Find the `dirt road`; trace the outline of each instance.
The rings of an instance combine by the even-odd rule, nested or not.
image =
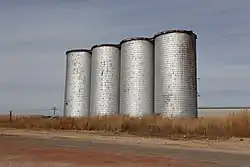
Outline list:
[[[234,153],[225,150],[223,151],[218,151],[199,149],[191,149],[173,146],[169,147],[155,147],[139,144],[124,144],[112,142],[101,142],[98,140],[91,140],[89,139],[81,140],[61,138],[44,138],[6,135],[2,134],[0,137],[0,167],[10,165],[17,167],[19,163],[26,167],[36,165],[37,167],[54,166],[88,166],[90,167],[103,165],[103,167],[107,166],[111,167],[133,166],[137,167],[141,166],[145,167],[150,166],[159,167],[163,166],[178,167],[195,167],[199,166],[206,167],[248,167],[250,163],[250,154],[238,151]]]

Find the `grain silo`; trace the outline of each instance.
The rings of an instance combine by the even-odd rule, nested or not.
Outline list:
[[[196,35],[192,31],[182,30],[171,30],[158,33],[154,36],[155,48],[155,112],[164,116],[177,117],[197,117],[197,99],[196,62]]]
[[[92,54],[91,77],[91,91],[90,110],[90,114],[93,116],[100,115],[98,116],[105,115],[113,115],[118,114],[119,110],[119,84],[120,62],[120,50],[119,45],[111,44],[103,44],[99,45],[92,46]]]
[[[70,50],[66,52],[66,76],[65,87],[64,108],[64,116],[74,117],[87,116],[88,116],[89,112],[90,90],[90,82],[91,58],[91,54],[90,50],[80,49],[76,49],[74,50]]]
[[[135,37],[133,38],[129,38],[122,40],[120,44],[121,46],[121,59],[120,94],[120,112],[122,115],[126,115],[139,117],[153,114],[154,106],[154,99],[153,101],[154,95],[154,67],[153,44],[151,38],[139,37]]]

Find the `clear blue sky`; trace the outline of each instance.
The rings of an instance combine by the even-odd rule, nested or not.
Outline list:
[[[177,0],[173,1],[163,0],[134,0],[127,1],[115,0],[74,0],[70,1],[66,0],[0,0],[0,6],[0,83],[0,111],[4,112],[10,108],[20,113],[29,112],[34,109],[34,112],[40,113],[38,109],[49,108],[55,105],[62,109],[63,100],[65,65],[65,51],[69,48],[88,48],[97,43],[116,43],[125,37],[138,36],[150,36],[159,31],[169,29],[191,29],[198,34],[197,46],[198,66],[198,74],[201,79],[198,86],[201,96],[198,103],[203,106],[250,106],[250,51],[250,0],[211,0],[207,1],[193,0]]]

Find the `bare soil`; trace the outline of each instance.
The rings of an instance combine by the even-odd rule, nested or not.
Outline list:
[[[87,167],[126,167],[141,167],[164,167],[200,167],[248,167],[250,160],[250,139],[245,139],[233,138],[229,140],[205,141],[196,140],[176,141],[164,139],[149,138],[145,138],[129,136],[117,136],[93,132],[73,131],[60,131],[54,130],[50,131],[7,129],[0,129],[0,167],[19,167],[23,166],[28,167],[51,167],[55,166],[60,167],[76,167],[80,166]]]
[[[39,142],[35,147],[28,144],[29,143],[22,144],[18,142],[9,141],[1,139],[0,148],[0,167],[5,167],[9,166],[14,167],[19,167],[23,166],[28,167],[50,167],[54,166],[61,167],[81,167],[100,167],[98,166],[107,167],[130,167],[128,166],[139,167],[141,166],[146,167],[167,167],[165,166],[174,167],[194,167],[199,164],[192,162],[187,162],[176,159],[169,158],[162,156],[156,156],[138,155],[130,153],[115,153],[100,151],[92,149],[83,149],[85,150],[74,148],[63,148],[43,147],[39,146]]]
[[[248,152],[250,155],[250,138],[231,138],[226,140],[222,139],[212,140],[198,140],[192,139],[184,140],[186,139],[178,140],[172,140],[161,138],[144,137],[140,137],[124,134],[114,135],[113,133],[97,131],[82,131],[62,130],[64,131],[56,130],[36,130],[22,129],[4,128],[0,128],[0,135],[13,135],[30,137],[35,138],[44,138],[48,139],[55,138],[64,138],[85,141],[90,141],[88,140],[99,142],[104,142],[131,145],[143,145],[155,147],[173,147],[190,148],[207,150],[211,150],[225,152]]]

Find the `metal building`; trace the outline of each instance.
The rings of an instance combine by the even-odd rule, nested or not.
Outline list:
[[[119,45],[111,44],[103,44],[99,45],[92,46],[92,50],[91,81],[91,93],[90,108],[90,112],[91,116],[102,115],[111,115],[118,114],[119,110],[119,84],[120,62],[120,50]]]
[[[134,116],[139,117],[153,114],[154,106],[154,63],[153,44],[151,38],[139,37],[129,38],[122,40],[120,44],[121,46],[121,66],[120,89],[120,113],[124,115]]]
[[[80,49],[76,49],[74,50],[70,50],[66,52],[66,76],[65,87],[64,108],[64,116],[74,117],[87,116],[89,115],[89,111],[90,91],[90,84],[91,57],[91,52],[88,50]]]
[[[196,35],[192,31],[182,30],[171,30],[158,33],[154,37],[155,47],[154,51],[155,55],[155,112],[164,116],[175,117],[197,117],[197,82],[196,77],[197,73],[196,64]]]

